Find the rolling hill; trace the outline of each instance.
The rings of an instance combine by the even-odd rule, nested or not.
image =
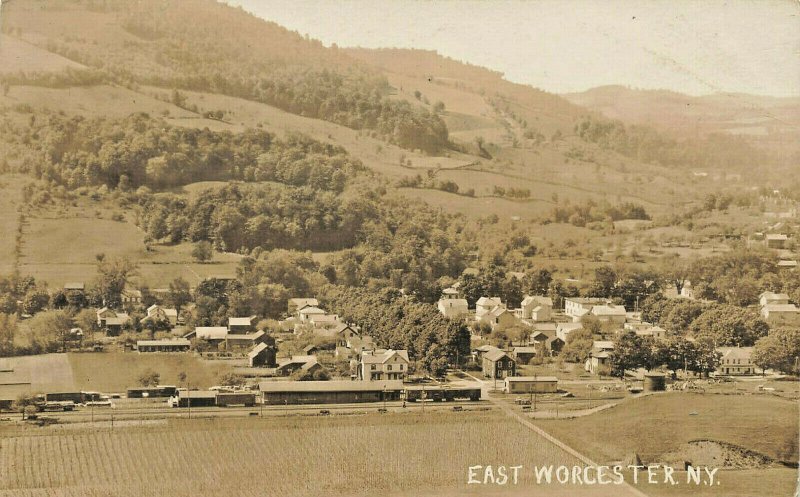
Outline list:
[[[349,183],[343,196],[358,197],[368,181],[371,188],[378,184],[392,198],[419,200],[443,212],[461,215],[472,221],[495,217],[500,226],[491,236],[502,239],[506,225],[520,225],[543,243],[561,243],[564,238],[539,224],[557,207],[581,204],[638,204],[654,217],[677,215],[708,193],[723,188],[738,192],[751,185],[736,179],[721,184],[697,179],[691,158],[715,155],[699,148],[684,162],[666,164],[642,158],[642,154],[577,132],[588,119],[605,127],[608,118],[621,119],[627,126],[651,123],[664,116],[664,136],[654,132],[646,136],[675,149],[705,145],[681,141],[682,124],[703,117],[714,131],[758,115],[756,107],[726,106],[726,96],[699,99],[693,114],[679,111],[682,95],[663,96],[661,107],[651,107],[652,94],[602,88],[582,95],[561,96],[506,81],[500,73],[447,58],[430,51],[390,49],[380,50],[328,47],[236,8],[209,0],[145,0],[133,3],[95,0],[4,1],[0,45],[1,116],[7,129],[35,129],[66,118],[121,120],[140,112],[173,126],[235,134],[259,128],[283,137],[297,133],[340,147],[374,173],[371,178]],[[141,259],[188,265],[186,247],[159,246],[160,256],[146,255],[131,206],[114,206],[112,198],[97,209],[99,219],[109,219],[114,210],[124,213],[124,239],[136,241],[125,253],[142,253]],[[7,170],[44,178],[27,143],[11,140],[0,143]],[[55,208],[31,214],[37,244],[54,244],[60,231],[37,228],[74,210],[91,211],[91,201],[83,199],[78,206]],[[790,124],[796,108],[794,101],[753,100]],[[46,254],[30,250],[19,260],[31,268],[42,267]],[[71,256],[74,264],[92,265],[94,251]],[[67,276],[39,272],[55,283]],[[578,227],[588,240],[596,232]],[[158,270],[145,271],[158,281]],[[179,187],[172,194],[188,195]]]

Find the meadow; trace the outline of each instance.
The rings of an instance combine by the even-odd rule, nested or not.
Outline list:
[[[192,355],[182,354],[158,354],[150,355],[131,352],[106,352],[102,353],[76,353],[13,357],[0,359],[0,399],[16,399],[21,393],[33,393],[77,391],[125,392],[126,388],[138,385],[137,378],[146,368],[159,372],[161,384],[179,384],[179,373],[184,372],[192,386],[207,388],[218,383],[220,376],[233,370],[227,363],[206,361]]]
[[[698,439],[714,440],[736,445],[779,460],[797,461],[798,409],[796,402],[774,396],[750,395],[699,394],[676,392],[629,399],[610,409],[588,416],[566,420],[542,420],[537,422],[544,430],[571,446],[578,447],[587,455],[597,461],[623,460],[635,452],[645,461],[657,461],[662,454],[679,449],[687,442]]]
[[[183,372],[187,374],[187,379],[194,387],[205,388],[218,384],[220,376],[232,370],[225,362],[206,361],[192,355],[178,353],[172,354],[143,354],[132,352],[106,352],[104,353],[69,353],[68,357],[74,380],[74,388],[81,390],[96,390],[106,392],[124,392],[128,387],[137,386],[137,378],[145,369],[151,369],[160,374],[160,384],[179,385],[179,373]]]

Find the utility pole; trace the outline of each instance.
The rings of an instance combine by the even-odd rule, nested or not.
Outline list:
[[[191,392],[190,388],[190,384],[188,380],[187,381],[187,401],[188,415],[188,419],[191,419],[191,397],[190,392]]]

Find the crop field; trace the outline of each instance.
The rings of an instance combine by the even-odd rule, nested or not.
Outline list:
[[[167,425],[110,429],[24,429],[8,427],[1,431],[0,496],[50,495],[87,496],[253,496],[276,495],[286,496],[399,495],[438,495],[440,489],[465,489],[467,466],[494,462],[529,466],[546,463],[575,464],[574,458],[496,411],[460,413],[398,414],[264,419],[172,421]],[[554,495],[532,486],[524,495]],[[590,490],[570,495],[604,495]]]

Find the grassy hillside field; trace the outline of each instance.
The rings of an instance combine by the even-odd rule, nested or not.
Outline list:
[[[225,362],[209,362],[188,354],[161,354],[151,355],[134,353],[106,352],[102,353],[76,353],[13,357],[0,359],[0,399],[15,399],[21,394],[89,390],[107,392],[123,392],[129,387],[137,386],[137,377],[146,369],[152,369],[161,375],[161,384],[177,384],[179,372],[185,372],[190,382],[199,388],[207,388],[218,383],[220,376],[232,370]]]
[[[797,460],[798,406],[792,401],[772,396],[692,394],[676,392],[626,400],[618,406],[593,415],[575,419],[539,421],[542,428],[573,446],[579,446],[590,456],[600,461],[623,460],[635,451],[645,461],[658,461],[660,456],[696,439],[709,439],[737,445],[777,459]],[[771,433],[782,436],[764,437],[765,427]]]

